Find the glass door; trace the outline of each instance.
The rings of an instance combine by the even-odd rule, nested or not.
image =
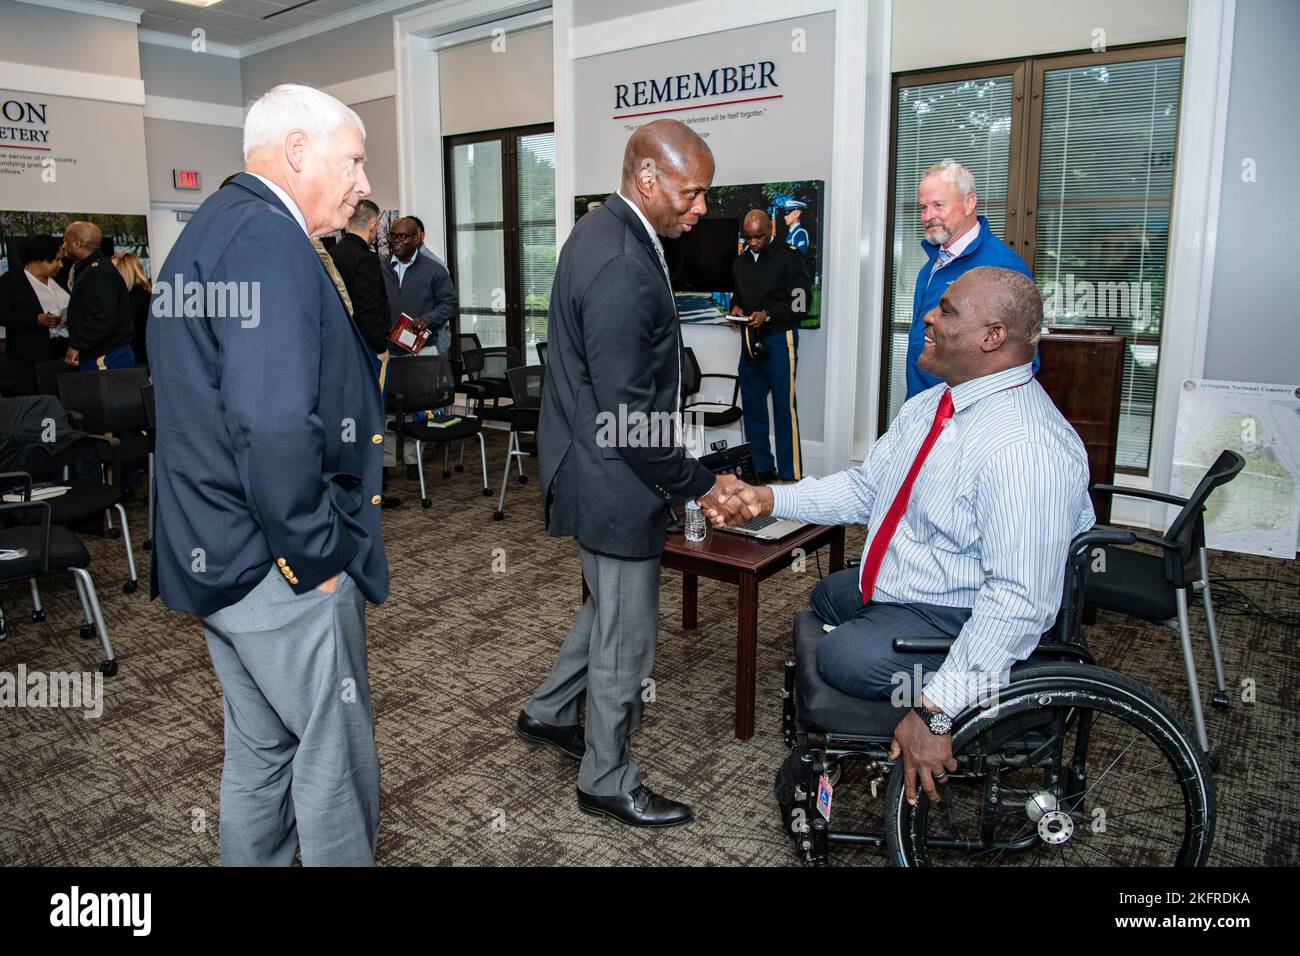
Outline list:
[[[528,365],[537,363],[536,343],[545,341],[550,292],[555,268],[555,151],[553,127],[548,125],[461,135],[445,139],[450,267],[461,302],[458,332],[476,334],[484,347],[511,345],[520,349]]]

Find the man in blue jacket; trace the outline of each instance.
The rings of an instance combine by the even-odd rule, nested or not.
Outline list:
[[[380,526],[384,406],[370,348],[353,322],[311,239],[345,226],[368,187],[363,124],[352,110],[318,90],[286,83],[267,92],[247,111],[243,142],[246,170],[205,201],[183,231],[160,271],[147,332],[157,407],[153,589],[171,609],[198,614],[224,698],[225,756],[220,798],[220,846],[223,865],[291,865],[300,845],[303,865],[373,865],[379,817],[379,780],[366,656],[365,603],[385,601],[390,585]]]
[[[945,290],[960,276],[978,267],[989,266],[1011,269],[1033,279],[1032,273],[1018,254],[993,234],[985,217],[978,215],[974,176],[968,168],[948,158],[926,170],[918,186],[919,215],[926,234],[921,244],[928,258],[917,277],[913,314],[908,341],[906,375],[908,399],[940,383],[940,379],[921,369],[918,360],[925,346],[925,315],[938,304]],[[1035,352],[1032,369],[1038,370],[1038,358]]]

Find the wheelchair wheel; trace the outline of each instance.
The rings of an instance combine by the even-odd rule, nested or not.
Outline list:
[[[1166,702],[1141,684],[1114,672],[1087,664],[1047,663],[1021,669],[991,707],[969,711],[953,728],[953,752],[959,766],[937,807],[920,790],[915,808],[906,804],[901,760],[892,771],[885,807],[886,848],[898,865],[1196,866],[1205,863],[1213,840],[1215,795],[1207,760],[1192,735]]]

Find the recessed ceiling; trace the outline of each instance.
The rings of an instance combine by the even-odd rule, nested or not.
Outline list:
[[[238,47],[299,27],[311,25],[333,15],[355,11],[375,4],[373,0],[219,0],[206,6],[167,0],[105,0],[111,4],[142,11],[139,29],[190,38],[195,27],[204,28],[208,42]]]

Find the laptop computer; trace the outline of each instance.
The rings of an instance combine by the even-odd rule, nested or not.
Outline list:
[[[746,443],[701,457],[699,461],[716,475],[733,475],[750,484],[758,484],[750,445]],[[767,541],[777,541],[807,526],[807,523],[764,515],[732,528],[718,529]]]

